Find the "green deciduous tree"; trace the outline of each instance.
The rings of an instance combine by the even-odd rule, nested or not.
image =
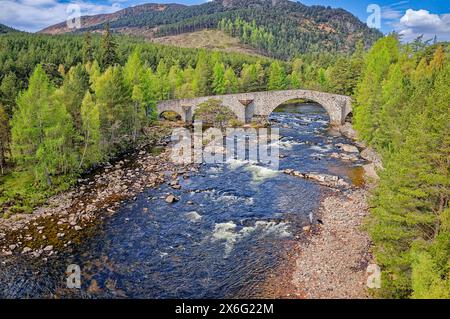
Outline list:
[[[225,72],[224,77],[224,84],[225,92],[226,94],[230,94],[237,93],[239,82],[238,84],[238,79],[234,71],[231,67],[228,67]]]
[[[212,89],[214,94],[216,94],[220,95],[225,93],[226,92],[225,81],[225,67],[223,63],[217,62],[216,62],[214,66],[213,72],[213,76]]]
[[[271,63],[269,71],[268,82],[268,89],[271,90],[282,90],[286,88],[286,77],[284,69],[281,64],[277,61]]]
[[[133,130],[133,118],[128,115],[133,113],[132,92],[130,88],[125,82],[121,68],[116,66],[108,68],[102,76],[95,82],[95,93],[96,99],[100,112],[100,122],[101,144],[102,153],[107,154],[113,153],[122,149],[131,138]]]
[[[28,89],[19,96],[17,103],[17,108],[12,120],[12,155],[21,167],[33,171],[37,181],[48,186],[52,185],[52,176],[67,173],[74,167],[76,158],[73,145],[74,132],[71,118],[65,107],[58,99],[54,99],[54,89],[51,85],[42,67],[38,65],[30,78]]]
[[[93,99],[91,93],[87,92],[82,102],[81,108],[82,130],[83,146],[81,152],[81,157],[79,167],[82,168],[89,167],[94,164],[99,162],[103,157],[100,141],[100,111],[98,106]]]

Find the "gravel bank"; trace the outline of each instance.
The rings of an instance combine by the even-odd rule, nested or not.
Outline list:
[[[293,283],[302,293],[305,298],[368,298],[366,287],[367,276],[366,270],[371,258],[370,251],[370,238],[361,228],[364,220],[368,213],[368,208],[366,202],[367,191],[363,189],[349,191],[345,193],[337,193],[325,198],[322,202],[319,215],[323,225],[319,225],[314,229],[306,244],[301,246],[298,252],[295,269],[293,276]]]

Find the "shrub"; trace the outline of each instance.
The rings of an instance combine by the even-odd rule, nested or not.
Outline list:
[[[229,125],[232,120],[237,121],[237,117],[228,107],[224,106],[220,100],[210,99],[200,104],[198,108],[195,111],[194,116],[196,120],[200,120],[205,124],[223,127]]]

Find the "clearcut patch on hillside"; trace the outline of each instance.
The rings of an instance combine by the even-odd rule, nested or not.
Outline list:
[[[177,35],[156,38],[152,38],[151,41],[158,43],[190,48],[196,48],[215,49],[227,52],[233,52],[263,56],[259,51],[252,48],[241,43],[238,38],[234,38],[219,30],[212,29],[204,30],[189,33],[185,33]]]

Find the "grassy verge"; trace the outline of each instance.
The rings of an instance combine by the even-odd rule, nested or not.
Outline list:
[[[36,183],[33,175],[31,171],[15,171],[13,170],[0,177],[0,218],[8,218],[15,214],[26,213],[32,213],[33,209],[44,204],[48,198],[52,196],[67,190],[76,183],[78,174],[52,176],[52,187],[45,187]],[[169,123],[159,122],[143,129],[143,135],[132,149],[141,149],[145,148],[154,151],[152,147],[159,144],[165,137],[170,135],[173,127],[177,125],[176,123]],[[110,161],[120,160],[123,155],[119,155]]]
[[[38,187],[35,183],[32,173],[28,171],[14,171],[0,177],[0,217],[7,218],[14,214],[21,213],[31,213],[34,207],[38,206],[44,203],[48,197],[60,192],[68,189],[75,181],[74,177],[64,176],[58,176],[53,178],[53,187],[49,188]]]

